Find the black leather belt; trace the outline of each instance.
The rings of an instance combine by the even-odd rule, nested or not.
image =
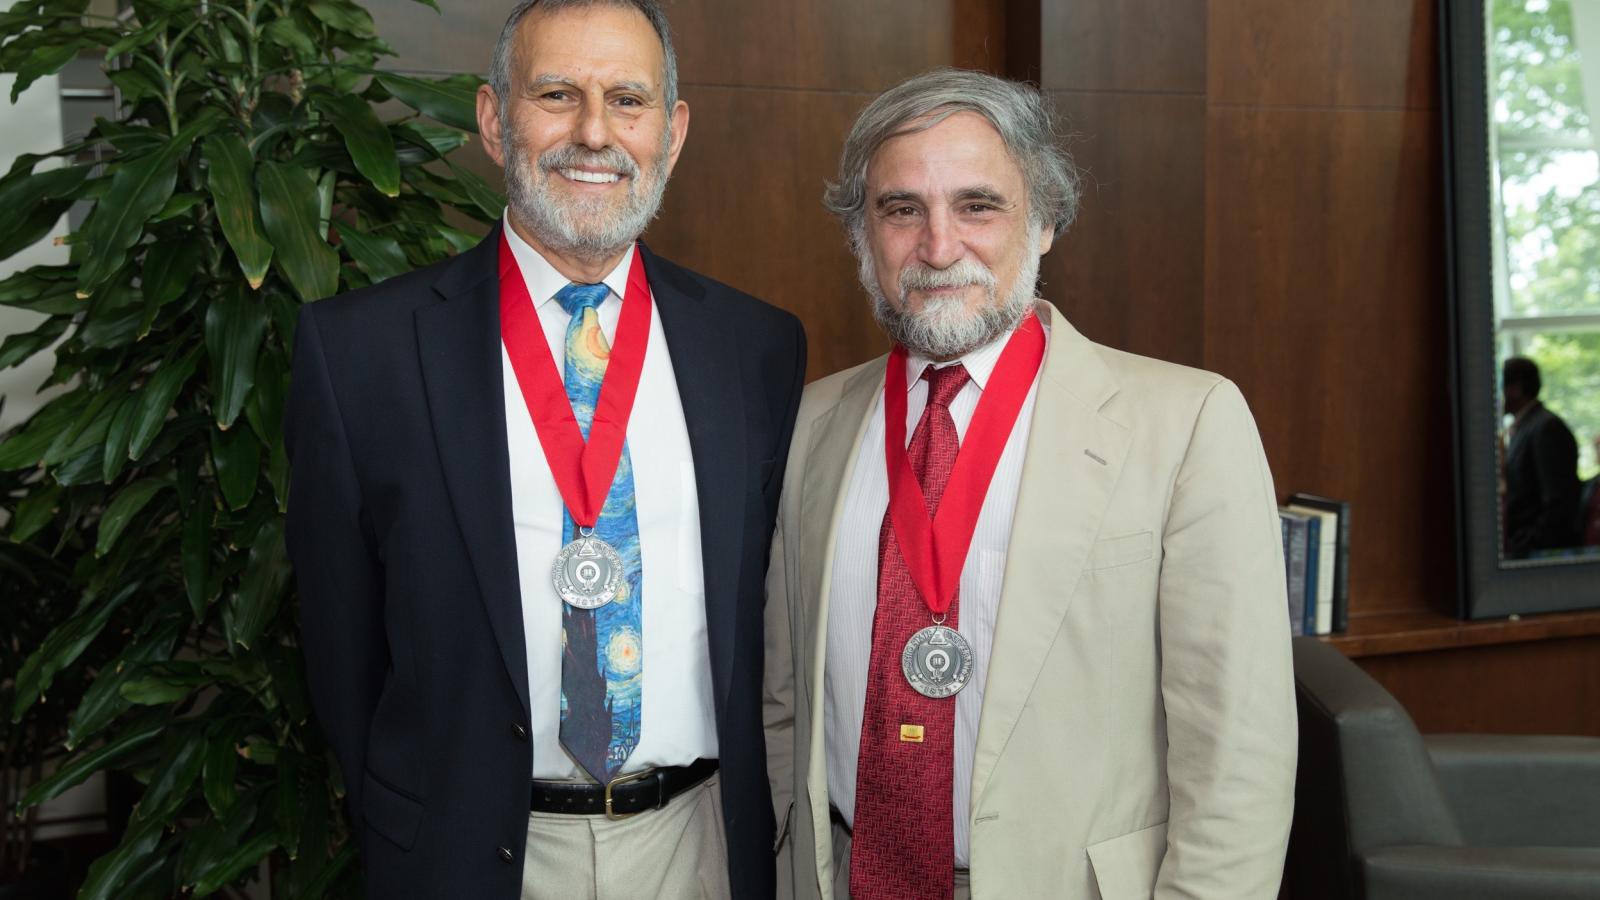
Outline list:
[[[605,785],[589,782],[571,782],[533,781],[530,798],[530,811],[585,815],[603,814],[614,819],[627,817],[648,810],[662,808],[675,796],[703,781],[717,771],[719,765],[716,759],[701,759],[688,766],[657,768],[619,777]]]

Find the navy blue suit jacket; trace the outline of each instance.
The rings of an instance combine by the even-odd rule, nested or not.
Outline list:
[[[285,434],[292,465],[287,538],[299,585],[302,637],[313,704],[345,776],[353,831],[360,845],[368,897],[515,900],[520,895],[531,765],[527,666],[512,518],[499,326],[496,228],[479,246],[445,262],[302,309]],[[709,645],[733,897],[758,898],[773,894],[773,819],[766,773],[761,709],[763,582],[787,450],[804,381],[805,335],[795,317],[641,250],[678,382],[697,477]]]

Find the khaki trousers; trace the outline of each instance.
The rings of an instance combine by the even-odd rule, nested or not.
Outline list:
[[[671,799],[666,807],[615,821],[600,815],[591,816],[538,812],[529,815],[521,900],[728,900],[727,848],[722,815],[719,774]]]
[[[834,878],[833,893],[835,900],[845,900],[849,898],[851,835],[838,820],[832,822],[832,844],[834,868]],[[970,873],[966,870],[957,869],[954,878],[954,900],[970,900]]]

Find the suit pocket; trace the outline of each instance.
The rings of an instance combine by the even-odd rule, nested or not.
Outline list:
[[[1089,564],[1089,568],[1096,571],[1129,565],[1145,561],[1153,556],[1153,537],[1150,531],[1136,533],[1107,538],[1097,541],[1092,548]]]
[[[1087,850],[1093,872],[1102,900],[1147,900],[1152,896],[1158,871],[1165,852],[1167,825],[1163,822],[1136,831],[1090,845]]]
[[[363,819],[370,828],[404,850],[409,851],[413,846],[420,823],[423,808],[421,802],[396,790],[379,780],[369,771],[364,774],[362,803]]]

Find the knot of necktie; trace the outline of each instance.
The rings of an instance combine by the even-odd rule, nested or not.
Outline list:
[[[931,365],[924,369],[922,377],[929,382],[929,405],[947,408],[970,379],[969,374],[961,363],[940,368]]]
[[[596,309],[609,294],[609,288],[603,283],[598,284],[569,284],[557,293],[555,299],[569,316],[575,316],[588,309]]]

